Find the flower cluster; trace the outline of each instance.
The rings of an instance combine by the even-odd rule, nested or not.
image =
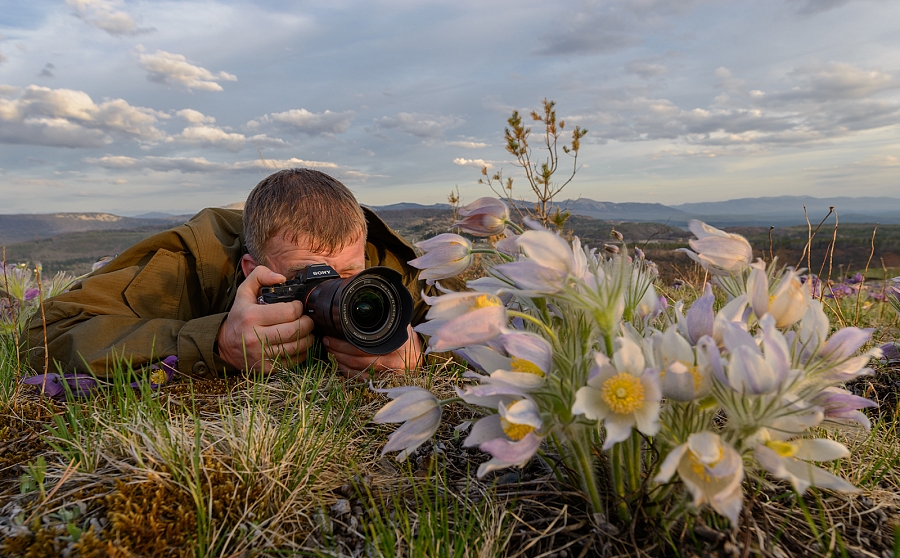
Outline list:
[[[0,261],[0,334],[12,335],[16,333],[21,334],[28,325],[32,317],[39,308],[40,296],[42,290],[44,298],[55,296],[69,289],[75,281],[75,277],[60,271],[42,285],[38,285],[38,275],[40,264],[35,269],[26,264],[6,265]]]
[[[504,203],[484,198],[463,209],[457,227],[474,236],[504,236],[492,246],[481,248],[458,235],[446,234],[420,244],[426,255],[412,262],[433,283],[460,273],[470,265],[474,251],[487,253],[484,277],[467,282],[469,290],[428,298],[431,310],[417,330],[428,337],[429,351],[457,351],[474,369],[464,374],[472,382],[458,389],[457,398],[441,401],[421,390],[403,392],[376,416],[377,422],[406,422],[391,438],[386,451],[401,451],[401,459],[437,430],[442,403],[461,400],[484,411],[463,443],[491,455],[478,469],[478,475],[527,462],[550,439],[576,474],[595,512],[603,511],[596,484],[605,476],[620,499],[619,516],[629,517],[628,503],[647,488],[641,479],[648,473],[656,483],[669,484],[677,475],[698,507],[705,504],[736,523],[743,504],[742,481],[750,468],[789,482],[801,493],[812,485],[851,492],[854,486],[814,464],[848,456],[848,450],[837,441],[814,437],[819,428],[870,427],[862,409],[876,405],[840,387],[847,381],[871,372],[867,365],[880,349],[859,352],[871,338],[871,330],[848,327],[831,334],[831,324],[801,271],[753,260],[747,240],[692,220],[689,228],[697,237],[685,252],[711,274],[728,299],[718,310],[712,284],[688,309],[681,300],[669,308],[655,291],[656,267],[637,250],[631,257],[624,243],[597,252],[535,225],[526,231],[511,223]],[[611,453],[606,470],[594,463],[597,446]],[[673,491],[655,490],[646,497],[660,497]]]

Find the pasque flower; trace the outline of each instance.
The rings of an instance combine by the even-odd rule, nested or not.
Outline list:
[[[693,504],[698,507],[707,503],[716,511],[729,519],[735,526],[742,507],[742,495],[743,464],[740,455],[716,434],[711,432],[700,432],[689,435],[687,442],[672,449],[661,465],[658,473],[654,480],[658,483],[668,482],[676,471],[693,497]]]
[[[471,249],[472,245],[469,241],[460,235],[449,233],[444,233],[419,243],[415,245],[425,252],[423,256],[410,261],[410,265],[424,271],[418,275],[430,284],[436,280],[455,276],[466,270],[471,264],[473,258]]]
[[[487,377],[467,371],[465,377],[476,379],[479,383],[458,391],[459,396],[469,403],[497,407],[490,398],[497,398],[493,401],[508,400],[509,396],[525,396],[543,386],[552,361],[552,352],[548,342],[536,334],[517,331],[500,335],[494,342],[501,345],[509,356],[505,357],[488,347],[471,347],[461,351],[466,358],[476,360],[475,364],[483,369],[494,368]]]
[[[753,252],[749,242],[742,236],[725,232],[695,219],[689,222],[688,228],[698,238],[688,241],[693,251],[686,249],[680,249],[701,265],[706,270],[715,275],[735,275],[744,271],[751,264]]]
[[[386,394],[393,400],[378,411],[371,421],[379,424],[400,422],[405,423],[389,436],[389,440],[382,451],[382,455],[394,451],[400,451],[396,458],[399,461],[403,461],[423,443],[434,435],[440,422],[441,416],[441,409],[438,401],[432,393],[424,389],[416,387],[401,387],[388,389],[375,389],[375,391]]]
[[[849,452],[843,444],[828,439],[799,439],[792,441],[769,440],[755,448],[754,455],[758,463],[775,477],[789,481],[799,493],[803,493],[811,486],[847,492],[858,492],[857,488],[844,480],[810,463],[812,461],[830,461],[849,456]]]
[[[812,399],[812,403],[823,408],[825,420],[843,425],[854,424],[859,425],[868,430],[871,426],[870,419],[859,409],[877,407],[877,403],[863,397],[857,396],[842,388],[831,386],[825,389]]]
[[[777,327],[781,328],[788,327],[799,321],[805,314],[811,301],[810,291],[801,283],[799,273],[793,270],[786,270],[781,276],[774,288],[770,289],[768,275],[765,268],[765,264],[761,259],[751,265],[751,271],[747,280],[747,291],[754,314],[759,318],[768,313],[775,317]]]
[[[447,351],[474,344],[480,344],[492,339],[501,333],[507,322],[506,309],[499,297],[488,293],[470,292],[448,294],[436,297],[424,297],[431,307],[425,317],[429,320],[413,328],[419,333],[431,336],[429,340],[429,350],[440,351]]]
[[[487,197],[482,197],[462,208],[458,212],[463,219],[457,221],[453,224],[464,232],[480,237],[488,237],[502,234],[506,228],[509,216],[509,210],[505,202],[495,198]]]
[[[515,401],[507,406],[500,402],[497,414],[488,416],[476,422],[464,443],[465,447],[477,446],[483,451],[491,455],[492,459],[480,465],[477,474],[479,478],[491,471],[517,465],[522,465],[531,458],[540,446],[541,438],[538,434],[543,425],[538,407],[533,400],[525,398]]]
[[[568,243],[556,234],[545,230],[530,230],[517,237],[515,244],[522,253],[518,261],[499,265],[494,268],[495,274],[506,279],[524,294],[552,294],[561,291],[565,286],[567,279],[577,274],[576,257]]]
[[[661,379],[660,383],[663,396],[679,401],[690,401],[704,396],[710,391],[710,370],[705,351],[695,352],[688,341],[681,336],[675,327],[671,327],[664,333],[655,332],[650,338],[649,346],[652,354],[647,355],[654,368],[660,370]]]
[[[606,429],[606,439],[602,449],[609,449],[615,444],[628,438],[633,427],[648,435],[654,435],[658,432],[661,394],[659,372],[651,368],[645,368],[645,360],[640,347],[628,337],[617,339],[619,346],[612,361],[602,353],[595,353],[595,365],[591,371],[586,386],[577,390],[572,414],[582,414],[589,419],[602,421]]]

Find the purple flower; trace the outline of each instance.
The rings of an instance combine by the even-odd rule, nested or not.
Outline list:
[[[79,397],[89,397],[97,387],[97,382],[92,376],[85,374],[72,373],[61,376],[55,373],[33,376],[24,379],[23,383],[35,386],[39,392],[51,397],[59,399],[65,399],[66,393],[66,388],[63,382],[67,383],[72,395]]]
[[[850,277],[847,282],[851,284],[856,284],[863,283],[865,280],[864,276],[860,273],[857,273]]]
[[[150,389],[157,389],[162,385],[169,383],[176,373],[178,361],[178,357],[173,355],[165,358],[157,364],[153,364],[150,369]],[[142,381],[135,381],[130,384],[132,388],[139,389],[141,385]]]
[[[445,233],[416,244],[416,246],[424,251],[425,255],[410,261],[409,264],[423,271],[419,275],[421,279],[427,280],[428,284],[433,284],[434,280],[443,279],[456,276],[466,270],[471,264],[473,259],[471,243],[462,236],[450,233]]]
[[[25,291],[24,301],[29,301],[33,299],[38,296],[40,292],[39,289],[35,288],[30,288]]]
[[[691,341],[694,345],[704,335],[712,336],[715,318],[715,314],[713,308],[715,297],[712,291],[711,285],[707,283],[704,290],[704,294],[695,301],[687,312],[686,317],[686,321],[687,331]]]
[[[900,345],[896,342],[890,342],[883,344],[880,348],[882,352],[882,358],[889,362],[897,361],[900,360]]]
[[[487,237],[502,234],[506,228],[509,215],[507,204],[497,198],[483,197],[464,207],[459,209],[459,215],[464,218],[453,223],[464,232],[481,237]]]

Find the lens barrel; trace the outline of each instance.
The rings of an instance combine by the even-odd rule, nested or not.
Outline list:
[[[365,353],[380,355],[390,353],[402,346],[408,339],[407,327],[411,320],[413,304],[412,297],[403,283],[401,274],[391,268],[380,266],[367,269],[349,278],[329,279],[317,284],[308,292],[304,306],[304,313],[311,316],[320,334],[345,339]]]

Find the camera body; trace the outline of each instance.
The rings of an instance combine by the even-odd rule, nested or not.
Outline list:
[[[297,300],[303,302],[303,312],[311,317],[315,325],[314,334],[318,336],[328,336],[345,339],[359,349],[370,354],[380,355],[389,353],[401,347],[408,339],[408,326],[412,317],[413,299],[403,283],[401,274],[395,270],[381,266],[369,268],[349,278],[342,278],[329,264],[311,264],[295,278],[284,283],[261,288],[258,302],[267,304]]]

